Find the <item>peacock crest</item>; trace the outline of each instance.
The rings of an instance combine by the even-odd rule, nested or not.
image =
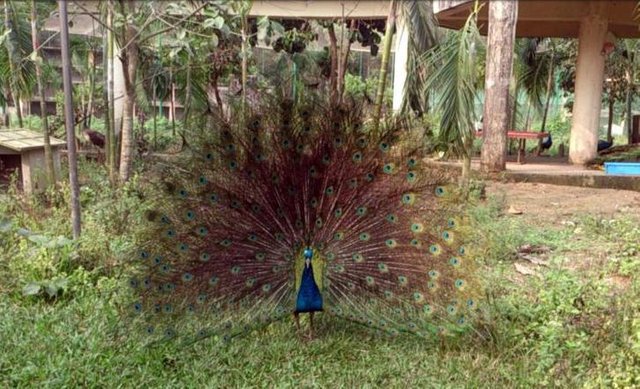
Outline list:
[[[478,289],[473,277],[473,262],[464,250],[461,227],[463,213],[447,188],[452,177],[423,165],[421,149],[409,133],[393,122],[377,133],[368,132],[358,105],[332,107],[310,98],[303,102],[273,98],[246,115],[235,114],[232,121],[220,119],[215,132],[200,135],[179,160],[172,161],[163,171],[154,188],[152,210],[148,212],[149,228],[140,234],[135,276],[130,281],[137,297],[130,309],[149,335],[159,338],[200,339],[211,336],[227,339],[295,313],[318,311],[393,334],[407,332],[425,336],[453,326],[464,326],[470,313],[474,311]]]

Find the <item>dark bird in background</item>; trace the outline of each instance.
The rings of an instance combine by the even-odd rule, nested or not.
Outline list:
[[[102,149],[105,145],[105,136],[101,133],[97,131],[88,129],[86,129],[82,131],[83,136],[85,140],[93,145],[98,147]]]
[[[600,139],[599,141],[598,139],[597,150],[598,152],[611,148],[613,145],[613,141],[610,142],[605,140]]]
[[[474,262],[463,245],[462,211],[447,183],[454,182],[450,172],[435,169],[423,162],[423,151],[412,138],[412,132],[393,123],[385,123],[379,132],[365,131],[361,107],[354,103],[338,106],[308,95],[298,101],[263,96],[244,120],[239,109],[226,118],[213,121],[218,129],[194,134],[180,158],[167,162],[150,193],[152,209],[147,213],[148,227],[139,232],[134,260],[135,270],[130,282],[136,298],[126,309],[153,339],[174,338],[190,342],[206,338],[224,341],[282,319],[321,312],[330,319],[351,321],[383,334],[411,333],[420,336],[438,335],[467,328],[477,304],[476,296],[481,295],[474,273]]]
[[[549,135],[541,144],[542,151],[550,149],[553,144],[552,136],[550,132]]]

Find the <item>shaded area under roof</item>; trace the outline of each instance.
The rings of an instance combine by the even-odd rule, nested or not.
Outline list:
[[[554,37],[577,38],[579,33],[580,20],[586,16],[589,11],[589,3],[582,0],[571,0],[537,1],[530,0],[518,2],[518,18],[516,28],[516,37]],[[640,38],[639,22],[635,19],[636,14],[635,10],[637,2],[633,1],[608,1],[608,28],[617,38]],[[439,25],[446,28],[461,29],[474,6],[474,1],[445,1],[436,1],[435,10]],[[483,35],[487,34],[488,16],[488,3],[484,1],[478,17],[478,24]]]
[[[23,129],[12,129],[10,130],[0,130],[0,146],[19,152],[26,151],[45,147],[44,146],[43,134],[37,132]],[[60,147],[66,145],[65,141],[56,138],[50,137],[50,143],[52,147]]]

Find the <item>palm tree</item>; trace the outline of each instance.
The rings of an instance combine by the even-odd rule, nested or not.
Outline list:
[[[79,39],[71,39],[70,45],[72,64],[75,71],[79,73],[84,84],[82,88],[75,88],[80,98],[80,104],[83,114],[83,127],[88,128],[91,126],[91,122],[94,103],[94,96],[96,88],[96,76],[97,68],[96,57],[97,45],[95,40],[84,37]]]
[[[542,115],[542,123],[540,131],[544,133],[550,101],[554,90],[553,80],[554,70],[558,59],[552,38],[524,38],[516,41],[514,61],[514,91],[511,121],[511,128],[521,128],[528,129],[534,114]],[[520,109],[523,104],[527,107],[525,115]],[[539,139],[538,153],[541,152],[542,139]]]
[[[460,31],[448,33],[441,44],[430,50],[423,58],[425,66],[434,70],[426,79],[426,90],[433,91],[435,98],[435,111],[441,113],[437,140],[441,148],[446,154],[463,158],[463,171],[461,182],[463,188],[467,187],[470,176],[471,155],[474,137],[475,103],[479,83],[478,60],[484,57],[484,47],[476,23],[477,9],[469,17]]]
[[[526,38],[515,41],[515,60],[513,65],[515,82],[514,88],[513,109],[511,128],[526,127],[530,118],[532,106],[535,112],[541,112],[543,108],[543,102],[546,89],[546,81],[548,76],[547,61],[544,61],[545,57],[537,54],[542,39],[536,38]],[[528,107],[526,116],[518,115],[521,99],[523,95],[525,99],[524,103]],[[518,118],[525,119],[519,121]]]
[[[4,46],[0,53],[0,81],[4,97],[11,96],[18,120],[19,126],[23,128],[23,124],[20,101],[31,96],[35,82],[35,73],[33,62],[29,57],[32,51],[31,35],[29,22],[30,16],[24,3],[8,0],[4,0],[4,19],[3,28],[0,32],[0,42]]]

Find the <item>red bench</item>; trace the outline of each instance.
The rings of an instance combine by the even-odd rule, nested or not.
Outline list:
[[[525,144],[526,140],[531,139],[543,139],[548,137],[549,133],[545,132],[519,131],[512,130],[507,132],[507,137],[510,139],[519,139],[519,145],[517,158],[517,162],[523,164],[525,163]],[[476,137],[482,137],[484,132],[480,131],[476,131],[475,133]]]

